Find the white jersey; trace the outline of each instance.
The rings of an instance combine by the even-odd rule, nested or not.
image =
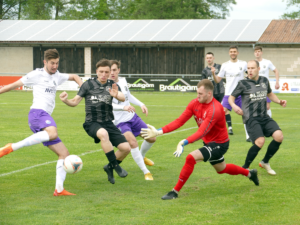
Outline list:
[[[244,79],[244,74],[247,70],[247,63],[244,61],[238,60],[237,62],[233,62],[229,61],[222,64],[220,71],[218,75],[218,76],[222,78],[226,78],[226,82],[225,93],[226,96],[232,95],[231,94],[236,87],[239,81],[243,79]]]
[[[38,68],[20,79],[24,85],[33,87],[33,103],[31,107],[29,108],[34,109],[41,109],[45,111],[50,115],[51,115],[54,109],[55,105],[55,100],[57,87],[61,84],[69,79],[69,75],[64,73],[59,73],[59,71],[56,71],[56,73],[51,75],[46,72],[43,68]]]
[[[117,99],[113,98],[113,112],[115,120],[114,119],[114,124],[117,125],[120,123],[130,121],[133,117],[136,114],[126,111],[123,110],[124,106],[129,106],[131,102],[132,103],[141,107],[144,104],[137,99],[130,93],[126,79],[122,77],[119,77],[119,81],[117,83],[121,89],[120,91],[125,95],[125,101],[123,102],[118,101]]]
[[[270,70],[274,71],[276,68],[272,63],[271,61],[266,59],[262,59],[262,61],[259,61],[260,68],[259,75],[259,76],[263,76],[269,79],[269,70]]]

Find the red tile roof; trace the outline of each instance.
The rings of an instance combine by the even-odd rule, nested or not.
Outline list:
[[[265,31],[260,38],[258,42],[259,43],[267,43],[265,44],[272,43],[276,43],[280,44],[285,43],[300,43],[300,20],[272,20],[271,22]]]

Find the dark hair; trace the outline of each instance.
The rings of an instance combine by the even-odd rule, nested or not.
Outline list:
[[[201,88],[199,87],[204,86],[204,88],[208,91],[213,91],[214,89],[213,83],[209,80],[208,79],[204,79],[202,80],[197,84],[197,88]]]
[[[236,48],[234,49],[238,50],[238,47],[234,45],[232,45],[228,48],[230,49],[228,50]]]
[[[213,55],[213,56],[215,55],[211,52],[207,52],[206,55]]]
[[[255,62],[257,66],[258,69],[259,65],[259,62],[256,60],[250,60],[249,62],[248,60],[248,64],[250,62]]]
[[[117,65],[118,69],[119,69],[121,65],[121,61],[115,60],[110,60],[110,62],[111,66],[115,64]]]
[[[256,46],[254,49],[254,51],[259,50],[261,50],[262,52],[262,47],[260,46]]]
[[[111,65],[110,60],[104,58],[102,59],[96,63],[96,70],[100,67],[107,67],[111,68]]]
[[[59,58],[59,54],[57,50],[55,49],[49,49],[45,51],[44,54],[44,60],[48,61],[52,59],[56,59]]]

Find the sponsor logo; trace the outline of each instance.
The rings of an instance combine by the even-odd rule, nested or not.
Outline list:
[[[107,104],[111,104],[112,99],[110,95],[103,95],[105,96],[101,95],[97,95],[99,96],[91,96],[91,98],[90,99],[93,104],[96,104],[100,102],[103,102]]]
[[[50,88],[46,88],[45,91],[47,93],[55,93],[57,91],[55,90]]]
[[[300,89],[298,88],[291,88],[291,91],[299,91]]]
[[[128,87],[131,88],[141,88],[143,89],[150,88],[154,89],[154,84],[150,84],[143,79],[141,78],[139,79],[133,83],[132,84],[128,83]]]
[[[249,97],[251,100],[252,101],[258,101],[264,99],[266,99],[267,93],[267,91],[259,91],[255,93],[251,93],[249,96]]]
[[[285,91],[289,91],[289,86],[287,82],[285,82],[284,84],[283,82],[282,89],[280,90],[284,91],[287,90]]]
[[[192,86],[182,79],[180,77],[173,82],[171,84],[167,85],[160,84],[159,86],[159,90],[162,91],[179,91],[183,92],[190,91],[195,91],[197,90],[197,86]],[[184,85],[178,84],[176,83],[180,82]],[[178,85],[175,85],[176,84]]]
[[[51,121],[50,120],[46,120],[45,123],[47,124],[51,124]]]

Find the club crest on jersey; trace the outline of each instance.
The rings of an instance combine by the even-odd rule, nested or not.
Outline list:
[[[266,88],[266,84],[265,83],[261,83],[261,87],[264,88]]]
[[[240,68],[241,71],[242,69],[242,67],[238,67]]]
[[[266,65],[264,65],[263,68],[266,68]]]
[[[206,116],[206,115],[206,110],[203,116],[204,120]]]
[[[217,69],[215,69],[215,73],[218,73],[220,71]]]
[[[109,92],[110,86],[106,86],[106,89],[104,89],[108,92]]]
[[[56,82],[54,81],[53,82],[53,83],[56,87]]]

